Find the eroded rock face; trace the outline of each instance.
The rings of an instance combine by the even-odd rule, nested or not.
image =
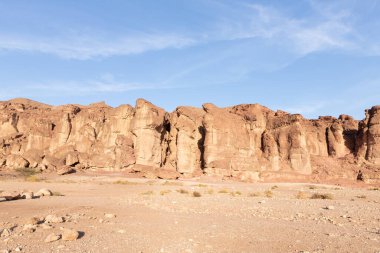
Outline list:
[[[316,120],[308,120],[297,114],[291,114],[281,111],[274,111],[257,104],[247,104],[224,108],[220,108],[211,104],[204,104],[203,108],[179,107],[171,114],[143,99],[137,100],[135,107],[124,105],[113,108],[102,102],[87,106],[75,105],[51,106],[25,99],[15,99],[8,101],[0,102],[0,166],[4,168],[15,168],[28,167],[54,171],[70,168],[74,170],[87,169],[115,171],[126,171],[140,174],[146,177],[175,178],[179,176],[191,177],[203,174],[240,179],[246,181],[256,181],[269,174],[276,178],[282,175],[293,175],[306,176],[330,174],[335,170],[343,170],[342,166],[333,166],[335,160],[337,164],[350,164],[346,175],[354,175],[361,166],[376,166],[380,164],[380,106],[375,106],[366,112],[366,118],[360,122],[347,115],[342,115],[338,118],[323,116]],[[324,158],[330,164],[331,170],[323,167]],[[351,163],[356,160],[360,163]]]
[[[366,111],[366,118],[360,122],[359,128],[358,145],[357,153],[358,157],[362,158],[369,162],[377,165],[380,164],[380,106],[375,106]]]
[[[186,175],[201,174],[203,166],[202,164],[203,156],[204,136],[205,132],[202,123],[203,117],[205,113],[202,109],[190,107],[178,107],[169,117],[168,122],[171,129],[167,129],[169,134],[168,139],[168,147],[166,154],[165,167],[171,168],[178,171],[178,172]]]

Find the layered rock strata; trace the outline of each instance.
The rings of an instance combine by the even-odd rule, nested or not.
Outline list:
[[[87,106],[77,105],[51,106],[25,99],[14,99],[0,102],[0,167],[11,169],[27,167],[43,170],[57,171],[63,168],[87,169],[141,173],[146,176],[167,178],[188,177],[207,175],[250,181],[263,179],[267,175],[283,175],[312,176],[322,173],[339,175],[338,170],[343,176],[345,168],[340,167],[342,163],[352,164],[346,168],[350,175],[361,169],[377,171],[380,161],[380,106],[375,106],[366,111],[365,120],[358,121],[347,115],[342,115],[337,118],[325,116],[315,120],[308,120],[297,114],[292,114],[282,111],[274,111],[257,104],[245,104],[224,108],[220,108],[212,104],[204,104],[202,108],[187,107],[183,106],[170,113],[142,99],[137,100],[135,107],[124,105],[114,108],[102,103],[91,104]],[[321,168],[323,159],[333,164],[330,171]]]

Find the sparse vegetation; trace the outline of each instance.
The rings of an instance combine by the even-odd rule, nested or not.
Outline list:
[[[241,193],[240,191],[234,191],[236,192],[231,192],[229,193],[233,196],[235,196],[239,195],[240,197]]]
[[[195,190],[192,194],[193,197],[201,197],[201,193],[200,193],[196,191]]]
[[[118,181],[114,181],[113,184],[129,185],[135,185],[139,183],[135,182],[131,182],[126,180],[116,180]]]
[[[207,185],[203,184],[199,184],[196,186],[201,187],[207,187]]]
[[[207,194],[211,194],[210,195],[214,193],[214,190],[212,189],[208,189],[207,192]]]
[[[25,181],[32,182],[37,182],[41,181],[41,179],[35,175],[30,175],[32,176],[29,176],[25,178]]]
[[[179,182],[167,181],[167,180],[161,185],[176,186],[183,186],[183,183]]]
[[[308,198],[308,194],[302,191],[300,191],[296,194],[296,198],[299,199],[307,199]]]
[[[333,199],[333,198],[332,194],[326,193],[315,193],[309,198],[314,199]]]
[[[162,195],[162,196],[171,192],[170,190],[162,190],[161,192],[160,190],[160,195]]]
[[[155,193],[152,191],[148,191],[141,193],[141,195],[152,195]]]
[[[180,189],[176,191],[182,194],[186,194],[190,193],[186,190],[184,189]]]
[[[317,186],[313,185],[309,185],[308,188],[312,190],[313,190],[317,189]]]
[[[219,193],[223,193],[224,194],[229,193],[229,190],[227,189],[222,189],[217,192]]]
[[[259,192],[251,192],[253,193],[249,193],[248,196],[251,197],[257,197],[261,196],[261,193]]]
[[[271,187],[271,190],[274,190],[280,188],[276,185],[275,185]]]
[[[29,168],[17,168],[16,171],[19,175],[23,176],[25,179],[31,176],[33,176],[41,172],[36,170],[37,169]]]
[[[271,190],[266,190],[264,193],[264,195],[268,198],[272,198],[274,194],[273,193]]]
[[[154,180],[151,180],[144,182],[149,185],[151,185],[155,184],[155,181]]]

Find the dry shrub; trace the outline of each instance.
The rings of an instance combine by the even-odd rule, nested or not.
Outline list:
[[[201,197],[201,193],[200,193],[196,191],[195,190],[192,194],[193,197]]]
[[[167,181],[167,180],[161,185],[174,186],[183,186],[183,183],[179,182]]]
[[[273,190],[280,188],[276,185],[275,185],[270,188]]]
[[[240,191],[237,191],[229,193],[233,196],[235,196],[239,195],[239,197],[242,193]]]
[[[207,194],[211,194],[210,195],[214,193],[214,190],[212,189],[208,189],[207,192]]]
[[[136,182],[132,182],[125,180],[116,180],[118,181],[114,181],[113,184],[129,185],[135,185],[140,184]]]
[[[365,199],[368,197],[365,195],[359,195],[357,196],[356,197],[356,198]]]
[[[166,194],[172,192],[169,190],[162,190],[161,192],[160,190],[160,195],[162,195],[162,196]]]
[[[32,182],[39,182],[42,180],[40,178],[35,175],[32,175],[27,177],[26,176],[25,181]]]
[[[251,197],[257,197],[261,196],[261,193],[259,192],[252,192],[254,193],[249,193],[248,196]]]
[[[333,198],[332,194],[326,193],[315,193],[309,198],[314,199],[333,199]]]
[[[37,174],[41,172],[36,170],[37,169],[29,168],[18,168],[17,167],[16,172],[25,178],[28,178],[29,177]]]
[[[176,191],[182,194],[186,194],[190,193],[186,190],[184,189],[180,189]]]
[[[141,195],[152,195],[155,193],[152,191],[148,191],[141,193]]]
[[[299,199],[307,199],[308,198],[308,194],[304,192],[300,191],[296,194],[296,198]]]
[[[221,191],[220,189],[218,193],[229,193],[229,190],[227,189],[221,189]]]
[[[264,195],[268,198],[272,198],[273,196],[273,192],[270,190],[266,190],[264,193]]]

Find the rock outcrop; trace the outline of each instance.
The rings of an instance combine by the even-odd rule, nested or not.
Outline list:
[[[358,121],[347,115],[342,115],[337,118],[325,116],[315,120],[308,120],[297,114],[292,114],[282,111],[274,111],[257,104],[245,104],[224,108],[220,108],[212,104],[204,104],[203,108],[181,107],[170,113],[142,99],[137,100],[135,107],[124,105],[113,108],[102,102],[85,106],[77,105],[52,106],[25,99],[15,99],[0,102],[0,166],[4,169],[14,169],[28,167],[43,170],[62,172],[87,169],[139,173],[147,177],[173,178],[206,175],[250,181],[291,176],[308,178],[319,177],[354,177],[363,168],[366,174],[377,173],[380,162],[380,106],[375,106],[366,111],[365,120]],[[323,160],[330,165],[329,169],[324,169]]]

